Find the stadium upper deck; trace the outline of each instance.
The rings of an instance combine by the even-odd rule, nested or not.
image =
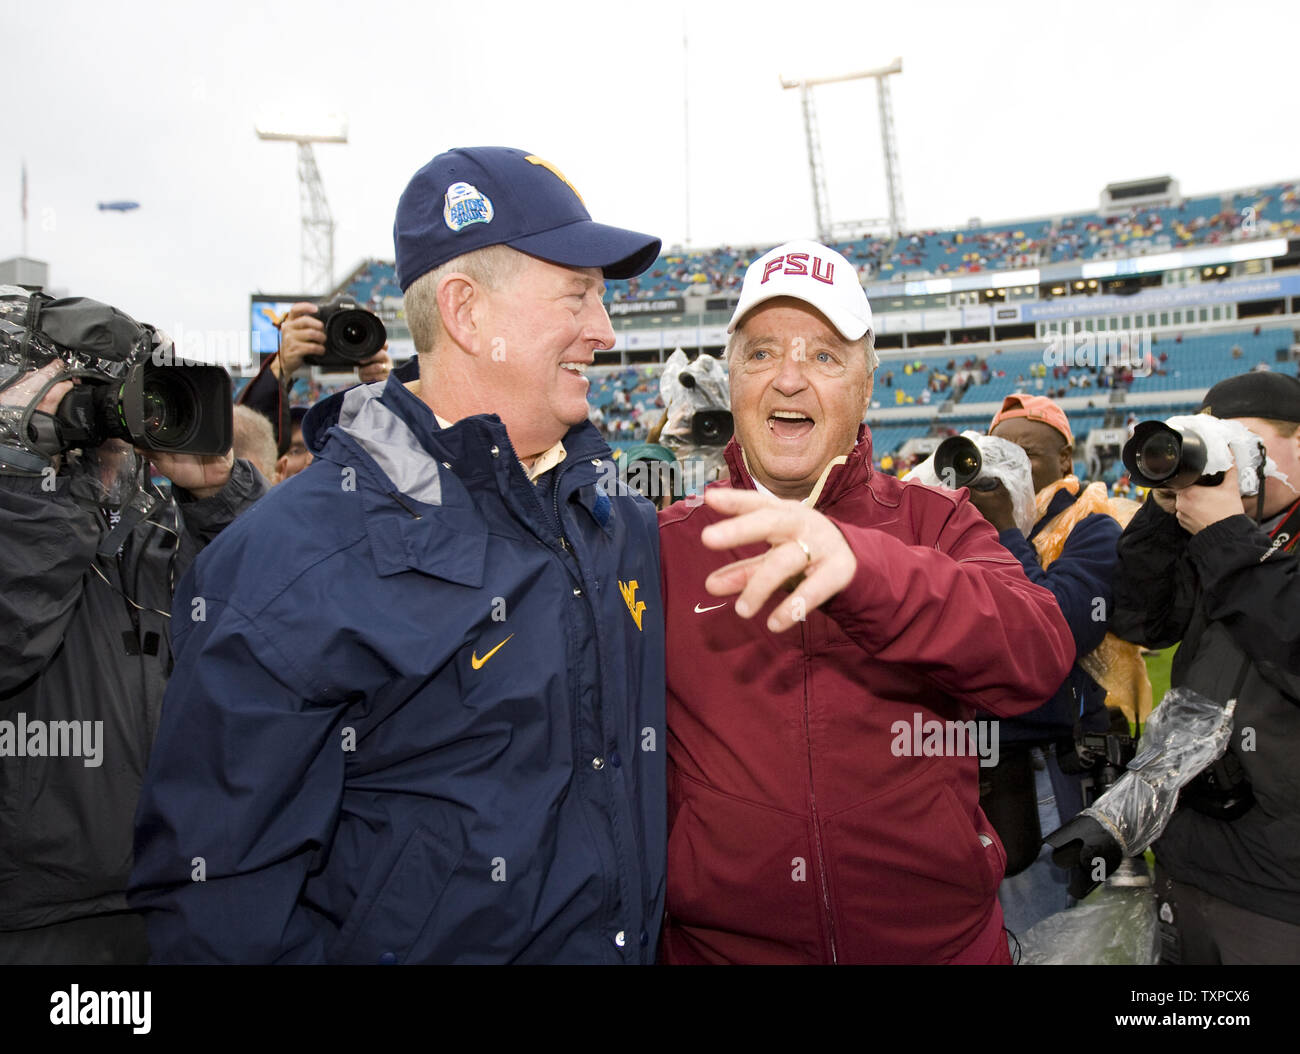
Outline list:
[[[1295,181],[1184,198],[1178,204],[1159,207],[1138,206],[1106,216],[1096,210],[964,228],[915,230],[894,239],[866,237],[834,246],[857,265],[863,283],[1013,270],[1065,262],[1129,256],[1260,239],[1300,237],[1300,192]],[[648,300],[699,294],[723,294],[737,290],[749,263],[771,246],[723,247],[662,254],[645,274],[636,279],[609,282],[608,300]],[[346,291],[361,301],[375,303],[401,296],[391,262],[367,261],[347,282]]]

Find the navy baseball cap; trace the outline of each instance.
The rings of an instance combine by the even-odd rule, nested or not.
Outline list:
[[[578,192],[555,164],[522,150],[500,147],[455,148],[437,156],[414,175],[399,200],[394,227],[397,276],[403,293],[419,277],[459,255],[500,243],[547,261],[568,266],[601,268],[607,278],[628,279],[647,270],[658,256],[662,241],[652,236],[593,222]]]

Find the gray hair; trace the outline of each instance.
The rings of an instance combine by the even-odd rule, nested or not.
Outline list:
[[[418,355],[432,351],[445,333],[437,302],[437,287],[445,276],[457,273],[464,274],[489,289],[498,290],[518,272],[524,254],[505,245],[493,245],[469,252],[448,261],[419,277],[409,286],[404,295],[404,316]]]

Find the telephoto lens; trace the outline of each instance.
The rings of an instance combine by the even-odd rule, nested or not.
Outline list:
[[[1181,432],[1158,420],[1148,420],[1135,425],[1133,436],[1123,447],[1121,458],[1133,481],[1142,487],[1180,490],[1198,483],[1213,485],[1223,479],[1223,473],[1202,477],[1208,460],[1205,442],[1194,431]]]
[[[61,401],[56,416],[61,449],[94,448],[111,438],[119,438],[144,449],[206,455],[222,454],[231,447],[233,431],[232,386],[228,372],[221,366],[178,360],[175,366],[156,366],[147,361],[135,364],[121,383],[87,378]]]
[[[972,485],[982,470],[982,458],[978,445],[966,436],[951,436],[943,441],[934,452],[933,470],[944,486],[955,489]]]

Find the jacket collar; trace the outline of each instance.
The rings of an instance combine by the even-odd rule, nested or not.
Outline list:
[[[832,504],[843,494],[851,488],[870,481],[873,475],[872,464],[872,442],[869,428],[863,423],[859,428],[854,447],[843,464],[831,464],[828,473],[824,470],[820,493],[815,502],[815,508],[825,508]],[[748,489],[757,489],[752,475],[749,471],[737,438],[733,437],[723,452],[730,471],[730,481],[732,486]]]
[[[360,406],[359,398],[375,398],[405,426],[420,448],[440,462],[449,461],[458,474],[492,474],[513,450],[504,425],[496,414],[477,415],[462,419],[446,429],[440,428],[430,408],[406,388],[396,375],[391,375],[386,382],[358,386],[327,398],[314,405],[303,421],[304,440],[315,455],[325,448],[329,430],[342,422],[346,431],[350,417],[344,406]],[[566,453],[566,461],[580,459],[586,461],[611,458],[613,452],[597,428],[585,421],[572,427],[562,439]],[[492,446],[497,446],[498,455],[491,455]]]
[[[1037,522],[1026,540],[1031,540],[1049,523],[1065,509],[1072,505],[1077,498],[1077,494],[1073,494],[1069,490],[1062,488],[1051,499],[1045,513]]]
[[[535,520],[538,503],[523,468],[515,456],[505,427],[497,415],[474,415],[441,429],[431,409],[392,375],[387,382],[358,386],[316,403],[303,422],[304,440],[315,453],[322,456],[333,442],[360,452],[378,469],[376,493],[366,495],[367,506],[402,507],[405,523],[399,517],[402,546],[376,545],[377,560],[391,565],[384,574],[410,566],[439,573],[431,564],[443,565],[435,535],[444,533],[429,526],[434,521],[477,536],[483,529],[466,488],[490,486],[525,520]],[[562,440],[568,456],[555,470],[563,479],[555,500],[565,503],[575,491],[609,475],[613,454],[597,428],[585,421],[571,428]],[[583,492],[579,500],[604,531],[611,532],[608,495]],[[374,526],[378,518],[368,517],[372,535],[378,530],[387,536],[398,528]],[[428,516],[431,506],[443,507],[437,517]],[[333,458],[345,464],[354,459],[346,455]]]

